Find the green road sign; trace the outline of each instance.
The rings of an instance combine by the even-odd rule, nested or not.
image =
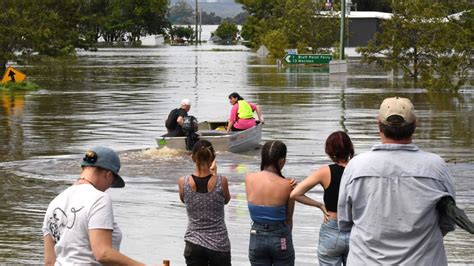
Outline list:
[[[329,63],[332,59],[332,55],[328,54],[288,54],[284,57],[284,61],[289,64],[329,64]]]

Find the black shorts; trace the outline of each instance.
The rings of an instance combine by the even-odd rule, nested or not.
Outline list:
[[[231,255],[230,251],[226,252],[217,251],[209,249],[193,243],[185,241],[186,245],[185,244],[184,256],[186,261],[186,265],[191,266],[231,266]]]

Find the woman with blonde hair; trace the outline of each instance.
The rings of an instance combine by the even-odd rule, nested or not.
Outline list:
[[[224,205],[230,201],[230,195],[228,187],[228,182],[225,176],[216,175],[215,170],[215,152],[210,142],[205,140],[200,140],[193,145],[192,154],[192,159],[196,165],[193,174],[179,178],[178,184],[180,200],[185,204],[188,218],[188,224],[184,239],[185,239],[185,246],[184,255],[187,265],[214,265],[224,266],[231,265],[231,260],[230,243],[225,222],[224,209]]]

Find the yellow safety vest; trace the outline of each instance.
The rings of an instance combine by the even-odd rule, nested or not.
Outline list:
[[[253,111],[250,105],[244,100],[239,100],[238,103],[239,104],[238,111],[238,118],[243,119],[248,119],[253,118]]]

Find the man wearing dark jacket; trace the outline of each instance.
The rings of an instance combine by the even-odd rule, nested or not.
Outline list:
[[[181,102],[181,106],[182,107],[171,110],[171,111],[166,121],[165,125],[168,131],[167,135],[171,137],[178,136],[185,136],[185,134],[182,127],[184,121],[184,117],[188,116],[188,113],[191,107],[191,104],[189,99],[183,99]]]

